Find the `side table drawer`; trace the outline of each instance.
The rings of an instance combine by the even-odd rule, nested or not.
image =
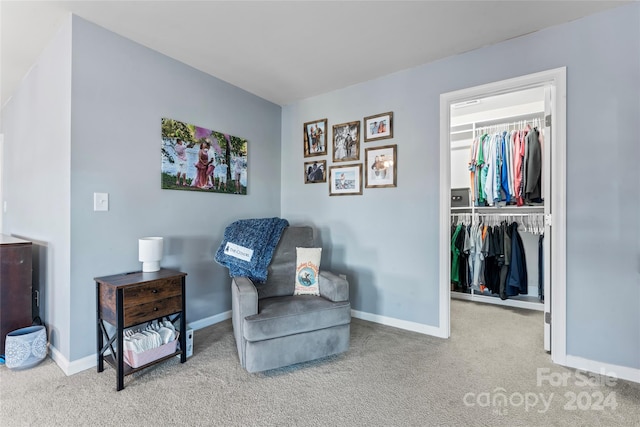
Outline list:
[[[182,311],[182,295],[176,295],[168,298],[132,305],[126,303],[126,299],[125,297],[124,312],[124,328],[165,316]]]
[[[123,290],[124,323],[126,327],[178,312],[182,310],[182,288],[180,279],[175,278],[173,279],[159,280],[135,286],[128,287]]]
[[[136,305],[159,300],[165,298],[182,294],[181,281],[178,279],[170,279],[166,280],[159,280],[135,286],[128,287],[123,290],[123,302],[125,309],[130,306]]]

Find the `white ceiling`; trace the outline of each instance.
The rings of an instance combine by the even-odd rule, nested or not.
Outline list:
[[[1,0],[0,5],[1,22],[0,61],[1,106],[6,102],[70,11],[112,31],[275,103],[282,105],[446,57],[495,43],[579,18],[626,2],[620,1],[327,1],[26,1]]]

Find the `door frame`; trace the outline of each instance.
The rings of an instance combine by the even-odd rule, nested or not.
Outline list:
[[[451,298],[450,281],[450,189],[451,185],[450,114],[452,104],[515,91],[535,86],[552,85],[555,89],[555,96],[552,101],[551,152],[551,197],[545,200],[545,205],[550,204],[551,222],[551,251],[553,255],[550,268],[552,288],[550,297],[552,318],[551,327],[551,358],[554,363],[566,365],[566,67],[554,69],[473,87],[445,93],[440,95],[440,196],[439,273],[440,288],[439,297],[439,336],[450,338],[450,302]]]

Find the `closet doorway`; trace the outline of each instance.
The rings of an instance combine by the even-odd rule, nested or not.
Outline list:
[[[566,233],[565,229],[566,125],[566,68],[547,71],[443,94],[440,99],[441,134],[440,253],[440,328],[443,336],[450,337],[450,298],[455,298],[544,311],[544,346],[555,363],[563,364],[566,357]],[[524,288],[505,290],[505,270],[502,266],[502,278],[486,282],[467,268],[468,259],[454,259],[452,272],[452,238],[456,230],[478,230],[477,226],[499,230],[506,236],[508,229],[510,239],[517,239],[526,255]],[[537,166],[527,169],[536,151],[527,139],[526,162],[524,136],[540,132],[540,179],[523,181],[529,170],[536,170]],[[474,167],[476,163],[495,166],[484,167],[482,180]],[[517,152],[522,147],[522,163],[516,164]],[[478,160],[478,145],[486,151]],[[492,155],[491,160],[486,161],[486,154]],[[461,278],[466,268],[467,279]],[[485,197],[493,191],[494,197]],[[501,270],[493,267],[491,273]],[[500,165],[496,175],[496,165]]]

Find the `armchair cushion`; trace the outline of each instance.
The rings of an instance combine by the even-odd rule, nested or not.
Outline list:
[[[313,247],[313,228],[306,226],[299,227],[289,227],[285,228],[279,241],[268,269],[268,275],[266,283],[256,285],[259,298],[267,298],[275,296],[291,296],[294,292],[294,277],[296,269],[296,247]]]
[[[243,332],[244,338],[248,341],[258,341],[328,328],[340,325],[349,324],[351,319],[350,306],[349,301],[332,302],[322,297],[307,295],[302,296],[288,296],[263,299],[258,302],[258,313],[244,318]]]

